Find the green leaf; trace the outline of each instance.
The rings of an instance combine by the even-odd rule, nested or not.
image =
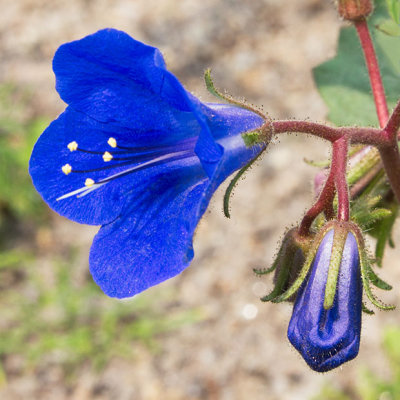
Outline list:
[[[337,125],[369,125],[378,126],[374,102],[362,50],[354,27],[341,28],[338,48],[336,57],[320,65],[313,70],[315,80],[319,91],[329,109],[328,118]],[[377,0],[375,12],[368,21],[380,65],[389,108],[393,108],[400,96],[400,37],[389,36],[375,28],[388,18],[388,12],[386,7],[385,0]]]

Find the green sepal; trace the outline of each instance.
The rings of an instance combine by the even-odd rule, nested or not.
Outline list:
[[[366,252],[363,243],[360,247],[359,237],[356,237],[359,245],[359,251],[361,272],[361,276],[364,289],[367,296],[373,305],[382,310],[391,310],[395,309],[395,305],[386,305],[375,296],[372,292],[370,284],[370,272],[371,270],[370,261]]]
[[[392,211],[384,208],[377,208],[368,212],[368,210],[365,210],[365,213],[358,213],[354,214],[352,219],[365,230],[369,229],[373,225],[382,220],[390,218],[392,215]]]
[[[268,268],[253,268],[253,271],[257,276],[261,276],[269,274],[275,271],[277,266],[277,265],[275,261],[272,266]]]
[[[250,148],[258,144],[265,143],[265,136],[262,130],[261,129],[257,129],[255,130],[246,132],[242,134],[242,138],[247,148]]]
[[[378,277],[376,273],[374,272],[370,263],[368,263],[368,278],[371,283],[378,288],[388,291],[392,290],[392,286],[385,282],[385,281]]]
[[[373,198],[374,197],[379,197],[384,198],[387,196],[389,189],[389,185],[388,185],[386,176],[382,167],[373,179],[372,179],[359,196],[365,198],[369,197]]]
[[[383,219],[376,224],[374,228],[375,228],[374,236],[377,238],[375,250],[375,257],[377,265],[381,268],[385,249],[387,242],[389,245],[393,244],[392,237],[391,237],[394,224],[398,214],[398,205],[394,203],[390,205],[391,213],[387,218]]]
[[[364,302],[362,302],[362,311],[367,314],[370,315],[374,315],[375,313],[374,311],[367,308]]]
[[[386,200],[389,190],[386,178],[382,169],[381,169],[373,179],[369,183],[362,192],[355,200],[352,204],[351,211],[352,219],[356,222],[370,235],[378,239],[381,235],[380,230],[388,227],[387,224],[391,219],[393,223],[389,223],[389,232],[393,225],[395,217],[397,214],[397,205],[392,204]]]
[[[374,167],[380,162],[380,158],[379,153],[375,148],[371,148],[355,165],[350,168],[347,174],[347,180],[349,185],[353,185],[359,180]]]
[[[387,35],[397,37],[395,36],[400,36],[400,4],[399,0],[386,0],[386,4],[388,12],[391,18],[384,19],[384,20],[376,25],[376,28]]]
[[[285,301],[286,301],[295,294],[302,284],[307,276],[309,270],[314,259],[315,254],[311,254],[311,252],[309,252],[307,256],[306,260],[297,278],[294,282],[288,289],[278,296],[271,300],[275,303],[279,303]]]
[[[298,290],[306,278],[312,264],[314,260],[315,255],[322,240],[324,236],[328,231],[329,229],[319,231],[311,245],[308,250],[303,252],[307,255],[303,266],[297,276],[296,280],[291,284],[289,288],[284,291],[284,292],[270,301],[277,303],[281,302],[286,301],[292,297]]]
[[[236,100],[231,96],[227,94],[224,94],[215,86],[211,76],[211,69],[207,69],[204,74],[204,77],[207,90],[213,95],[220,99],[229,103],[248,110],[254,112],[266,121],[268,118],[259,110],[247,104],[243,101]]]
[[[283,251],[283,245],[282,245],[279,250],[271,267],[267,268],[253,268],[253,272],[258,276],[261,276],[269,274],[275,271],[278,265],[278,263]]]
[[[394,23],[395,22],[398,26],[400,23],[400,4],[399,0],[386,0],[386,4],[388,12]]]
[[[218,98],[222,100],[230,103],[232,100],[229,95],[225,95],[216,88],[212,79],[211,74],[211,69],[207,68],[204,74],[204,77],[207,90],[213,95]]]
[[[285,285],[288,279],[290,270],[286,264],[285,261],[282,266],[279,270],[276,276],[275,286],[271,293],[259,299],[264,302],[270,301],[274,299],[281,294],[284,290]]]
[[[306,164],[311,166],[313,167],[322,168],[326,168],[330,166],[331,162],[330,160],[316,161],[305,158],[303,158],[303,160]]]
[[[400,26],[390,19],[386,19],[380,23],[375,26],[378,30],[389,36],[397,37],[400,36]]]
[[[388,209],[384,208],[378,208],[371,211],[370,215],[373,222],[380,221],[380,220],[388,218],[392,216],[392,211]]]
[[[231,181],[226,190],[225,193],[223,201],[223,209],[225,217],[230,218],[229,204],[232,193],[234,188],[237,184],[239,180],[244,174],[261,156],[265,150],[265,148],[261,150],[261,151],[256,157],[238,171],[238,172]]]
[[[347,237],[348,233],[348,229],[344,228],[340,226],[335,226],[334,230],[334,234],[328,273],[325,290],[324,305],[323,305],[325,310],[330,309],[333,305],[334,300],[336,292],[339,272],[343,254],[343,251]]]
[[[286,233],[274,262],[271,268],[264,270],[260,270],[261,274],[269,273],[275,270],[274,281],[274,289],[267,295],[261,298],[262,302],[272,301],[283,293],[291,284],[292,279],[297,276],[300,269],[304,262],[304,253],[309,246],[312,239],[310,238],[300,238],[298,234],[297,228],[293,228]],[[286,299],[290,301],[292,299],[288,298]]]

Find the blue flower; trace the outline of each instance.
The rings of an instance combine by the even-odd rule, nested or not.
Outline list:
[[[30,162],[30,171],[35,187],[50,207],[63,216],[80,223],[102,225],[93,242],[90,253],[90,270],[94,279],[107,295],[120,298],[131,296],[178,274],[188,266],[193,257],[192,238],[197,225],[218,185],[236,170],[244,166],[261,151],[261,147],[246,148],[241,137],[243,132],[258,128],[263,122],[261,117],[242,108],[219,104],[204,104],[184,89],[176,77],[167,70],[162,56],[158,49],[140,43],[121,31],[106,29],[77,41],[62,45],[55,54],[53,66],[56,77],[56,89],[68,107],[43,133],[35,145]]]
[[[332,369],[356,357],[358,353],[360,340],[362,301],[362,288],[359,253],[357,240],[351,231],[346,236],[339,269],[336,291],[332,307],[327,310],[324,307],[324,299],[334,238],[334,229],[330,229],[324,236],[319,246],[314,260],[309,278],[299,290],[294,307],[288,330],[288,337],[293,346],[299,351],[309,366],[315,371],[324,372]]]

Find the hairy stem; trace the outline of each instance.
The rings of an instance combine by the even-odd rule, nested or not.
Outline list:
[[[384,131],[389,142],[393,143],[397,141],[397,137],[398,137],[397,133],[400,126],[400,101],[399,101],[393,111],[384,129]]]
[[[398,103],[389,120],[388,109],[379,67],[375,51],[366,20],[363,19],[354,23],[363,49],[366,63],[370,79],[371,86],[373,93],[378,117],[381,128],[386,127],[381,131],[381,135],[386,141],[380,146],[378,146],[384,168],[392,189],[396,197],[398,202],[400,202],[400,157],[397,139],[397,133],[400,123],[400,106]]]
[[[344,221],[348,221],[350,214],[348,185],[346,179],[348,144],[348,139],[344,136],[336,140],[332,145],[332,160],[329,174],[319,195],[317,200],[302,219],[299,229],[300,236],[309,236],[310,228],[315,219],[321,212],[325,212],[327,219],[333,218],[333,202],[336,190],[338,194],[338,220]]]
[[[355,22],[355,25],[363,51],[372,89],[379,122],[381,127],[385,126],[389,116],[385,93],[380,72],[379,66],[367,23],[365,19],[362,19]]]
[[[353,144],[361,144],[378,146],[384,143],[385,141],[382,137],[380,129],[372,128],[346,127],[333,127],[309,121],[289,120],[285,120],[281,121],[273,121],[272,124],[274,134],[289,133],[304,133],[319,137],[326,140],[333,142],[344,136],[348,138],[349,142]]]
[[[299,228],[299,232],[300,236],[308,236],[309,234],[310,228],[313,222],[318,215],[326,209],[327,219],[333,218],[333,209],[332,204],[334,199],[335,193],[335,171],[332,164],[329,174],[319,195],[317,200],[313,206],[309,210],[303,218]]]

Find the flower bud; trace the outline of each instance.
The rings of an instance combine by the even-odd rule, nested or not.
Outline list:
[[[353,21],[359,20],[366,17],[372,13],[373,9],[373,5],[371,0],[338,0],[338,12],[341,17],[346,20]]]
[[[330,370],[354,358],[358,354],[360,339],[362,303],[362,285],[357,234],[354,230],[354,224],[334,222],[328,225],[322,232],[323,236],[318,246],[308,278],[303,283],[298,293],[289,325],[288,332],[288,337],[293,346],[297,349],[310,367],[315,371],[322,372]]]
[[[253,270],[259,275],[263,275],[275,271],[273,282],[275,286],[271,293],[260,299],[263,301],[274,301],[279,296],[286,292],[293,284],[298,277],[299,273],[303,266],[305,259],[304,255],[309,248],[311,239],[303,238],[299,236],[297,228],[295,228],[288,231],[283,238],[282,243],[274,262],[271,268],[263,270]],[[294,301],[295,296],[294,294],[284,299],[288,301]]]

